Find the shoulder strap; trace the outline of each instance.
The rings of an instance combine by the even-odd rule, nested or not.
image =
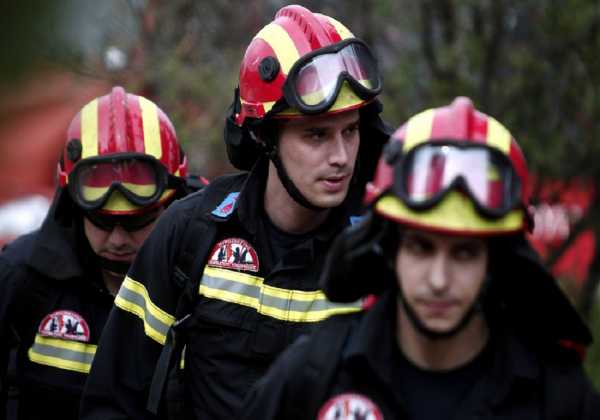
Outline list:
[[[289,398],[286,403],[290,409],[285,412],[290,413],[298,413],[300,419],[306,418],[302,415],[307,413],[315,418],[317,412],[325,397],[339,365],[348,335],[355,316],[351,315],[337,315],[328,319],[312,333],[307,362],[300,374],[291,378]],[[312,391],[307,394],[308,388]]]
[[[147,408],[151,413],[158,414],[165,388],[171,371],[176,363],[185,343],[180,332],[185,326],[193,309],[201,279],[201,273],[206,259],[217,234],[216,225],[204,223],[200,219],[203,215],[198,213],[199,208],[195,208],[196,212],[183,236],[182,243],[173,271],[173,281],[181,290],[180,296],[176,306],[175,315],[176,320],[170,328],[167,334],[167,339],[159,357],[151,383],[147,404]]]

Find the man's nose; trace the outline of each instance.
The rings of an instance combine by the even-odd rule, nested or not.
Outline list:
[[[118,247],[126,245],[130,242],[130,234],[121,226],[117,224],[112,230],[108,238],[108,242],[113,246]]]
[[[332,165],[344,166],[348,164],[349,154],[348,149],[349,145],[345,138],[343,137],[342,132],[338,132],[333,139],[330,154],[329,160]]]
[[[429,283],[434,292],[439,293],[443,292],[448,286],[449,282],[449,274],[448,259],[443,255],[436,255],[432,262],[429,272]]]

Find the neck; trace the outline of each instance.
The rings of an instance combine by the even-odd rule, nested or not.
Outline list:
[[[414,364],[424,370],[450,370],[464,365],[472,360],[482,351],[489,339],[489,332],[487,324],[482,314],[475,314],[467,325],[453,336],[446,338],[432,340],[424,336],[415,329],[402,307],[398,304],[397,342],[404,355]]]
[[[302,234],[313,230],[320,226],[326,220],[330,210],[317,211],[306,208],[295,201],[287,192],[280,179],[272,162],[269,162],[269,168],[266,187],[264,197],[264,207],[266,212],[273,224],[283,231],[294,234]]]
[[[111,295],[116,297],[117,294],[124,279],[124,275],[119,274],[102,268],[102,275],[104,283],[108,291]]]

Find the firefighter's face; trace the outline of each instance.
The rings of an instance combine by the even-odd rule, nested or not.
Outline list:
[[[120,262],[132,262],[142,244],[146,240],[153,228],[159,215],[163,212],[163,208],[155,210],[156,216],[151,221],[140,228],[136,230],[125,230],[121,225],[117,224],[111,228],[100,228],[86,217],[84,217],[84,230],[91,247],[96,254],[107,259]],[[131,218],[136,216],[127,216]]]
[[[330,208],[340,205],[346,197],[353,174],[360,143],[359,126],[359,110],[352,110],[335,115],[317,116],[290,120],[282,124],[279,133],[279,151],[282,162],[290,178],[302,194],[314,205],[325,208]]]
[[[462,321],[478,297],[488,269],[488,248],[485,240],[469,237],[448,236],[414,230],[406,230],[403,234],[396,256],[395,265],[397,281],[406,304],[410,306],[422,325],[429,330],[438,333],[450,332]],[[404,307],[399,305],[401,309],[400,316],[406,316]]]

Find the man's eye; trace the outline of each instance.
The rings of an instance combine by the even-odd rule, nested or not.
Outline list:
[[[460,260],[469,260],[477,257],[481,251],[477,248],[469,246],[461,246],[454,250],[454,257]]]
[[[355,124],[345,129],[344,131],[346,135],[351,135],[358,131],[359,127],[358,124]]]
[[[429,246],[425,243],[421,241],[415,240],[410,240],[410,239],[404,241],[404,247],[410,252],[414,254],[418,254],[421,255],[425,254],[430,251],[431,247]]]

